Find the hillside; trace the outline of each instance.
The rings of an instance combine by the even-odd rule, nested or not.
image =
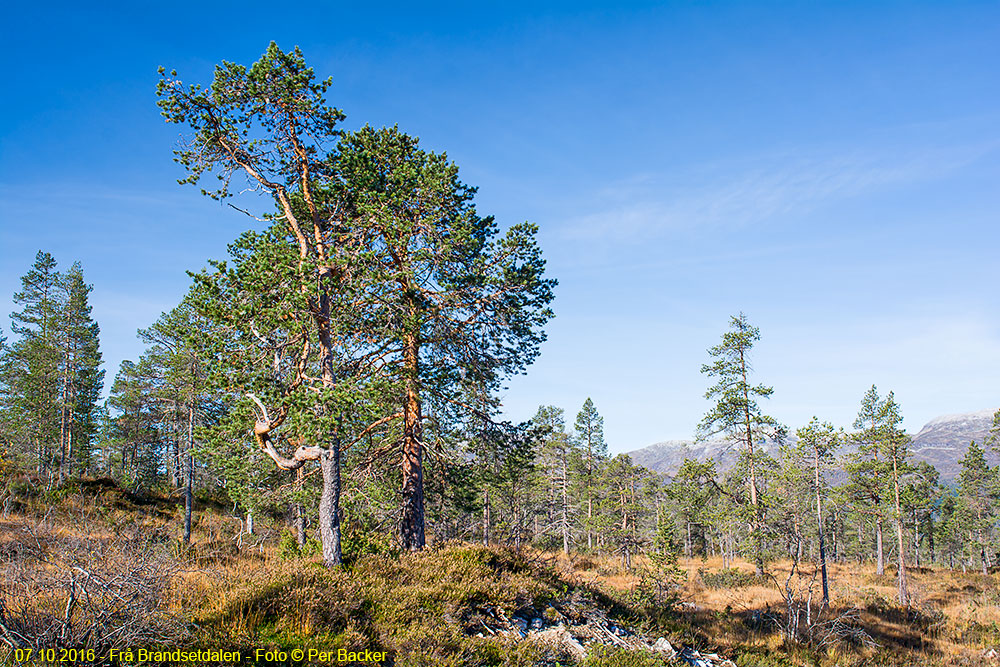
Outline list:
[[[911,449],[914,462],[925,461],[935,466],[939,471],[943,482],[952,482],[959,472],[959,462],[965,454],[971,441],[982,442],[990,430],[995,410],[984,410],[976,412],[940,416],[925,424],[912,438]],[[717,461],[720,470],[726,470],[735,463],[738,453],[732,443],[720,438],[701,442],[686,440],[671,440],[658,443],[628,453],[634,462],[657,472],[668,474],[675,473],[686,457],[703,461],[711,459]],[[763,448],[773,456],[779,451],[776,442],[765,442]],[[1000,462],[1000,456],[990,452],[991,463]]]
[[[794,577],[787,562],[773,562],[774,581],[754,579],[751,564],[739,558],[727,566],[719,556],[681,560],[681,569],[663,569],[646,557],[625,569],[617,558],[447,541],[415,554],[366,549],[356,550],[341,568],[323,568],[316,554],[298,552],[282,539],[282,523],[262,520],[258,536],[243,534],[239,521],[217,506],[200,510],[191,546],[178,543],[180,508],[169,496],[137,497],[108,480],[80,480],[42,494],[16,484],[0,524],[0,664],[10,664],[14,651],[66,646],[93,652],[99,659],[127,648],[164,656],[199,653],[198,664],[234,664],[218,652],[238,653],[247,666],[357,664],[399,667],[461,666],[577,667],[839,667],[935,665],[945,667],[993,664],[1000,620],[995,576],[936,568],[915,568],[911,576],[920,604],[907,610],[893,603],[893,576],[876,577],[871,564],[831,563],[831,605],[823,622],[810,629],[811,643],[789,643],[782,636],[783,582],[798,586],[816,582],[811,565]],[[153,658],[145,664],[190,664],[186,658]]]

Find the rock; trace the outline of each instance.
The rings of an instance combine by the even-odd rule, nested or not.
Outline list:
[[[660,637],[650,646],[654,651],[665,654],[668,658],[672,658],[676,656],[676,652],[673,648],[669,641],[662,637]]]
[[[680,659],[693,667],[714,667],[713,663],[704,657],[698,652],[686,646],[680,653]]]
[[[532,635],[532,641],[540,642],[547,645],[560,648],[577,660],[581,659],[585,657],[586,651],[582,644],[569,633],[564,625],[561,624],[553,628]]]
[[[618,637],[630,637],[634,634],[628,629],[610,622],[606,624],[607,631],[614,635]]]

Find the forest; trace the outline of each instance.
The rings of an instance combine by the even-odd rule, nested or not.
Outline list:
[[[733,467],[689,458],[670,476],[609,453],[600,406],[540,406],[528,422],[504,420],[500,390],[544,353],[545,328],[557,311],[558,280],[548,273],[534,223],[506,224],[476,210],[476,187],[461,181],[458,166],[394,126],[341,130],[344,113],[326,102],[331,81],[318,79],[297,48],[285,53],[274,43],[250,66],[223,61],[209,86],[185,83],[177,72],[161,69],[156,101],[164,119],[184,132],[173,158],[186,173],[179,183],[247,214],[247,229],[201,271],[190,267],[190,288],[178,305],[137,331],[146,351],[106,377],[84,266],[40,250],[22,277],[7,337],[0,338],[0,463],[2,471],[0,642],[8,660],[27,665],[52,648],[91,651],[89,660],[115,662],[123,649],[238,648],[256,664],[302,664],[254,653],[259,647],[343,649],[354,656],[337,664],[368,664],[363,651],[388,653],[378,664],[796,665],[982,664],[995,658],[1000,632],[995,575],[1000,547],[1000,476],[990,457],[1000,449],[1000,410],[986,439],[970,443],[954,482],[943,482],[933,465],[913,462],[901,407],[892,391],[859,385],[856,420],[841,427],[819,416],[804,424],[785,425],[767,414],[767,370],[751,363],[761,332],[743,312],[733,315],[699,361],[708,388],[696,437],[724,441],[738,456]]]

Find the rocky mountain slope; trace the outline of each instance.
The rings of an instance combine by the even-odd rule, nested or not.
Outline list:
[[[940,471],[942,480],[952,481],[959,473],[959,460],[964,457],[972,440],[982,444],[990,430],[996,410],[985,410],[977,412],[942,416],[930,421],[914,436],[910,446],[915,461],[928,461]],[[991,464],[996,464],[1000,458],[995,452],[986,452]]]
[[[977,412],[940,416],[927,423],[911,438],[912,461],[926,461],[938,468],[943,482],[951,482],[958,475],[960,459],[965,455],[972,440],[982,443],[991,427],[995,410],[985,410]],[[729,441],[717,439],[703,442],[696,442],[689,440],[673,440],[657,443],[629,453],[635,463],[664,474],[674,474],[686,457],[703,461],[711,459],[716,461],[720,470],[729,469],[735,462],[739,452]],[[773,442],[765,442],[762,447],[774,457],[778,452],[778,445]],[[989,452],[991,463],[1000,462],[1000,455]]]

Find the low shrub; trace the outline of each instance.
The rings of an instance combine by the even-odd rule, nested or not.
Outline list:
[[[713,589],[733,589],[746,587],[758,582],[756,577],[751,573],[735,568],[726,568],[712,572],[699,567],[698,574],[700,579],[706,588]]]
[[[300,546],[295,535],[289,530],[282,530],[279,539],[276,555],[283,560],[289,560],[297,558],[307,558],[315,555],[321,553],[322,549],[320,542],[316,539],[312,537],[307,537],[304,544]]]
[[[612,646],[594,645],[589,650],[583,661],[579,663],[580,667],[663,667],[670,664],[676,664],[667,661],[665,657],[647,650],[631,650]]]

